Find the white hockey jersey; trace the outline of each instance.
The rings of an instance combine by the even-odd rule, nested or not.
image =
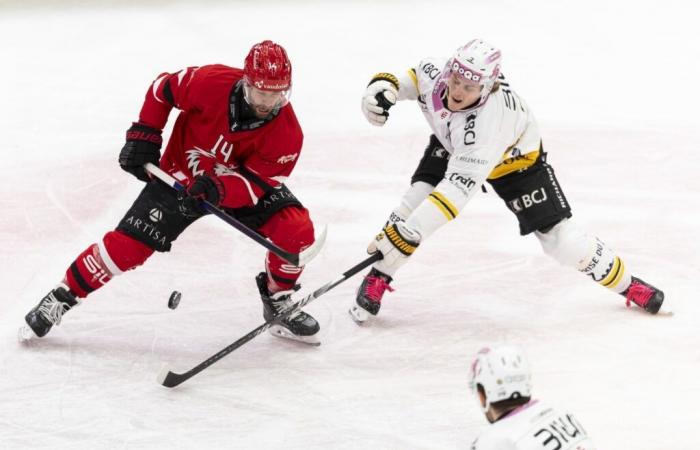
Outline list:
[[[444,104],[446,84],[440,80],[447,59],[429,59],[423,60],[399,82],[399,100],[416,100],[433,132],[450,155],[447,169],[444,178],[417,208],[408,221],[425,238],[442,225],[456,216],[487,178],[494,179],[533,164],[540,154],[540,133],[533,115],[524,101],[512,90],[503,75],[499,78],[500,86],[481,106],[452,113]]]
[[[571,413],[561,412],[543,403],[534,400],[512,412],[506,417],[491,425],[491,427],[474,441],[471,446],[471,450],[595,450],[596,448],[581,425]]]

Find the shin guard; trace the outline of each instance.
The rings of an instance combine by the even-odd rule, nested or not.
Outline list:
[[[313,225],[306,209],[301,207],[288,207],[279,211],[266,222],[259,230],[274,243],[287,251],[297,253],[306,248],[314,242],[314,232]],[[269,252],[268,252],[265,263],[269,281],[268,285],[270,292],[275,292],[292,289],[304,268],[296,266]]]
[[[623,260],[609,247],[598,238],[587,234],[579,229],[568,220],[564,220],[545,233],[535,232],[545,252],[560,263],[574,268],[586,275],[601,285],[617,293],[622,292],[630,285],[631,277],[624,264]]]
[[[77,297],[85,297],[108,282],[115,276],[141,265],[155,251],[142,243],[118,231],[113,231],[106,234],[101,242],[91,245],[78,256],[66,272],[64,282]]]

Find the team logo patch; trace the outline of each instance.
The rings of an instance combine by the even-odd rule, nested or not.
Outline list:
[[[154,208],[149,211],[149,218],[152,222],[156,223],[161,221],[162,219],[162,213],[159,209],[155,208]]]

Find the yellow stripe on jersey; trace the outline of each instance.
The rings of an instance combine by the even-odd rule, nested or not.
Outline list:
[[[408,70],[408,73],[415,87],[417,92],[420,93],[418,80],[417,77],[416,72],[414,68],[412,68]]]
[[[615,256],[612,267],[608,275],[602,280],[599,283],[604,286],[609,288],[613,288],[617,286],[623,277],[625,270],[624,264],[621,259],[617,256]]]
[[[447,199],[444,195],[437,191],[433,191],[427,198],[444,214],[448,221],[454,219],[457,215],[459,211],[458,210],[449,199]]]
[[[492,171],[487,178],[491,180],[499,178],[511,173],[534,165],[540,154],[540,149],[539,149],[518,156],[506,158],[501,161]],[[509,148],[504,154],[504,157],[510,150]]]

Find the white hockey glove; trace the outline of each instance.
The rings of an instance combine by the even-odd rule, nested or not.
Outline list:
[[[403,221],[399,221],[394,223],[388,223],[369,245],[367,249],[368,253],[372,254],[378,251],[382,253],[383,259],[376,263],[374,267],[386,275],[393,276],[400,267],[407,262],[409,258],[420,244],[421,237],[419,233],[411,228]]]
[[[389,73],[378,73],[372,79],[368,85],[362,100],[362,110],[366,118],[372,125],[379,126],[383,126],[389,115],[388,110],[396,103],[398,96],[399,83],[397,78],[393,75]]]

